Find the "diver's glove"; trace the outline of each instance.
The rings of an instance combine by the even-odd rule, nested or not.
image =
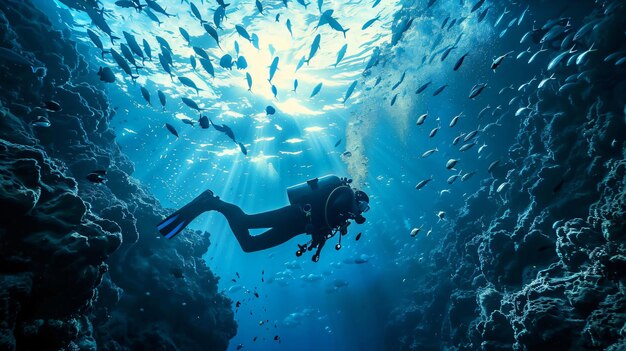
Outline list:
[[[365,223],[366,219],[366,218],[359,214],[354,217],[354,221],[358,224],[360,225],[361,224]]]
[[[312,243],[309,247],[309,250],[312,250],[313,248],[317,248],[316,252],[312,257],[312,261],[314,262],[318,262],[320,257],[321,250],[322,250],[326,241],[326,236],[322,235],[316,236],[314,234]]]

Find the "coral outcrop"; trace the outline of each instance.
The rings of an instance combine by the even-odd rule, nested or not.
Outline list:
[[[419,282],[406,296],[408,304],[394,311],[392,320],[388,325],[388,348],[395,350],[622,350],[626,342],[625,266],[626,200],[626,110],[626,72],[623,67],[602,60],[610,54],[625,49],[623,40],[625,7],[607,2],[597,2],[595,10],[584,19],[577,19],[578,27],[595,20],[598,27],[583,41],[587,48],[594,42],[598,51],[584,63],[558,67],[554,77],[558,83],[534,89],[527,96],[531,103],[527,113],[521,114],[519,133],[504,162],[496,168],[476,193],[468,197],[463,208],[450,219],[452,225],[424,262],[428,265],[414,272]]]
[[[179,241],[164,241],[153,228],[164,216],[160,204],[132,178],[133,165],[120,151],[109,123],[115,114],[94,71],[78,53],[69,33],[54,29],[46,15],[30,1],[7,0],[0,3],[0,82],[0,207],[2,211],[0,233],[0,350],[56,350],[60,349],[93,350],[134,350],[138,349],[183,350],[225,350],[236,331],[230,301],[217,291],[217,280],[201,258],[210,244],[208,233],[188,231]],[[95,170],[107,170],[106,184],[93,184],[85,177]],[[57,102],[62,110],[44,104],[50,100]],[[49,121],[50,126],[36,122],[43,117]]]

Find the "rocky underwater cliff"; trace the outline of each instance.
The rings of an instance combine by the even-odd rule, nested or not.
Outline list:
[[[479,191],[468,197],[463,207],[450,217],[450,230],[433,242],[436,247],[414,266],[414,274],[419,279],[405,293],[405,298],[391,315],[387,328],[387,346],[392,350],[626,350],[626,161],[626,70],[610,58],[610,54],[623,52],[626,48],[624,38],[626,6],[618,1],[596,1],[592,12],[573,20],[572,35],[587,25],[586,46],[596,49],[587,64],[561,65],[552,77],[560,84],[530,89],[523,97],[531,103],[507,119],[507,123],[519,123],[519,132],[506,158],[492,167],[491,177],[482,181]],[[539,39],[559,22],[535,23],[534,39],[539,49]],[[541,1],[528,1],[530,11],[541,12]],[[565,34],[549,50],[557,52]],[[509,42],[512,50],[518,42],[514,39]]]
[[[153,227],[164,217],[160,204],[132,178],[133,165],[120,151],[109,123],[115,114],[103,90],[103,84],[78,53],[68,33],[55,30],[47,17],[28,0],[7,0],[0,2],[0,149],[0,203],[2,223],[0,230],[0,350],[138,350],[224,350],[237,331],[230,300],[217,291],[217,280],[201,257],[210,245],[208,233],[188,231],[180,240],[164,242]],[[107,186],[90,182],[85,176],[96,170],[106,170]]]

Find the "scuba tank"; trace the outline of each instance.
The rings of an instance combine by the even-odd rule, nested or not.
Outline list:
[[[290,204],[300,206],[307,215],[308,224],[316,226],[319,230],[324,227],[333,227],[329,220],[327,210],[328,200],[333,196],[341,192],[352,191],[349,185],[351,180],[344,178],[340,178],[334,175],[327,175],[322,177],[312,179],[300,184],[295,185],[287,188],[287,192]],[[310,234],[312,229],[309,225],[306,232]]]
[[[332,230],[329,220],[327,210],[328,201],[338,189],[352,191],[349,185],[353,180],[345,178],[340,178],[334,175],[327,175],[322,177],[312,179],[302,183],[287,188],[287,193],[290,204],[300,206],[305,213],[307,220],[306,227],[306,233],[313,234],[315,229],[320,229],[326,227]],[[319,254],[327,237],[320,241],[314,238],[313,244],[298,245],[300,249],[295,253],[299,257],[306,251],[310,251],[317,246],[317,251],[312,258],[315,263],[319,260]],[[342,228],[341,234],[345,235],[348,231]],[[342,247],[339,243],[336,247],[337,251]]]
[[[304,205],[309,204],[313,206],[326,200],[329,194],[336,188],[345,184],[339,177],[332,175],[328,175],[321,177],[312,179],[305,182],[287,188],[287,193],[290,204],[295,205]]]

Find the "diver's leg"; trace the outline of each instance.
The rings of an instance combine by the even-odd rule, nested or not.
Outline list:
[[[243,251],[248,253],[263,250],[277,246],[286,242],[296,236],[303,232],[292,228],[279,227],[275,227],[261,234],[254,236],[249,235],[249,233],[238,232],[234,231],[234,233]]]
[[[221,201],[216,211],[221,212],[226,218],[236,238],[245,252],[250,252],[262,250],[279,245],[304,232],[305,226],[305,216],[298,206],[287,206],[280,209],[252,215],[245,214],[238,206]],[[251,236],[249,232],[249,228],[273,228],[257,236]]]
[[[180,233],[184,229],[198,216],[204,212],[215,209],[219,201],[219,197],[215,196],[212,191],[206,190],[189,203],[169,216],[167,218],[157,225],[157,228],[162,235],[169,239]]]

